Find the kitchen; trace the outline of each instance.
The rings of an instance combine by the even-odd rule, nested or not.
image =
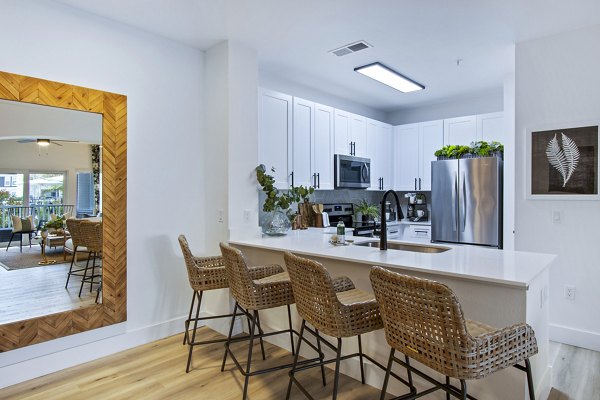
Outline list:
[[[375,96],[364,90],[355,96],[332,95],[337,85],[300,77],[294,69],[282,73],[280,63],[269,66],[251,49],[233,39],[225,45],[207,44],[202,55],[155,37],[61,7],[23,5],[33,22],[29,33],[17,28],[23,13],[8,11],[11,31],[2,39],[7,48],[14,49],[13,42],[25,43],[18,59],[5,58],[0,69],[125,93],[138,105],[133,111],[130,123],[129,182],[174,182],[186,199],[197,199],[194,215],[159,227],[146,222],[162,206],[159,197],[130,193],[130,203],[140,204],[129,212],[128,224],[136,241],[129,244],[128,327],[108,333],[91,332],[88,339],[78,335],[67,339],[78,340],[79,352],[73,343],[55,344],[27,349],[32,355],[11,355],[4,365],[4,385],[44,374],[35,360],[51,359],[50,354],[75,354],[58,362],[56,370],[109,353],[89,343],[112,343],[110,337],[134,339],[136,329],[149,333],[147,337],[160,338],[159,328],[174,333],[181,329],[181,321],[169,322],[185,314],[189,305],[185,271],[174,273],[166,266],[182,264],[175,237],[182,232],[189,233],[190,241],[201,254],[216,254],[219,250],[215,242],[228,239],[231,232],[257,228],[259,204],[253,171],[258,163],[257,87],[261,87],[327,105],[394,126],[502,111],[512,129],[506,130],[504,167],[505,179],[504,192],[512,201],[504,201],[504,247],[558,255],[559,266],[552,271],[550,296],[553,312],[550,322],[551,336],[562,342],[595,349],[600,328],[587,311],[599,308],[593,282],[597,281],[596,252],[593,236],[598,222],[595,202],[535,201],[525,199],[525,127],[543,122],[585,121],[596,117],[598,78],[588,67],[597,64],[597,33],[594,8],[566,6],[560,9],[538,5],[525,6],[510,2],[519,16],[535,15],[557,29],[539,34],[528,32],[517,35],[505,53],[515,75],[500,78],[484,65],[472,64],[470,57],[458,54],[452,43],[465,43],[469,55],[483,50],[480,43],[468,40],[480,36],[480,31],[464,33],[458,28],[448,39],[448,52],[442,51],[453,74],[491,74],[499,84],[493,89],[426,105],[407,106],[403,112],[380,112],[382,88]],[[423,10],[403,10],[409,20],[422,21],[424,29],[439,33],[437,26],[468,26],[467,17],[478,21],[478,26],[491,24],[490,30],[501,31],[493,20],[482,15],[498,15],[497,9],[483,8],[476,18],[462,9],[438,11],[432,6],[425,10],[431,21],[423,21]],[[358,39],[370,40],[364,35],[344,35],[343,22],[337,22],[325,31],[310,30],[297,42],[286,41],[298,49],[327,39],[325,51]],[[84,77],[74,65],[48,53],[83,48],[83,38],[99,42],[100,54],[85,51],[81,61],[96,77]],[[321,23],[337,13],[330,8],[322,13],[309,12],[294,4],[294,13],[309,21],[314,13]],[[98,60],[115,60],[126,49],[138,49],[133,61],[124,61],[119,70]],[[69,32],[58,30],[56,43],[38,39],[47,35],[47,21],[58,21],[57,26],[70,26]],[[290,20],[282,17],[262,21],[275,32],[287,32]],[[379,26],[396,27],[397,12],[386,15],[369,16]],[[167,113],[181,127],[173,131],[172,124],[147,117]],[[577,297],[573,300],[564,299],[563,285],[577,286]],[[404,33],[389,38],[400,47],[415,35]],[[168,95],[149,101],[146,88],[151,86]],[[45,66],[33,66],[24,60],[37,58],[46,53]],[[160,302],[146,297],[148,289],[165,294]],[[557,25],[558,16],[571,15],[573,22]],[[147,250],[147,243],[166,250],[160,254]],[[431,49],[415,44],[423,54],[437,54]],[[151,66],[148,74],[139,74],[139,65]],[[83,37],[72,36],[73,24],[81,30]],[[358,7],[349,16],[359,25]],[[232,68],[228,77],[222,72],[241,63],[248,68]],[[410,177],[408,193],[414,192],[414,176]],[[454,82],[454,75],[440,77],[441,81]],[[161,61],[157,55],[166,52],[171,56]],[[199,102],[199,90],[209,101]],[[174,132],[170,140],[164,140],[165,132]],[[438,82],[428,81],[426,92]],[[125,44],[117,50],[111,50],[120,41]],[[288,47],[276,46],[276,51],[285,52]],[[203,81],[202,74],[215,78]],[[361,99],[361,105],[347,98]],[[550,76],[557,84],[547,84]],[[172,154],[180,155],[174,164]],[[136,77],[131,83],[124,76]],[[154,162],[144,161],[149,154]],[[182,296],[168,297],[178,291]],[[179,130],[194,133],[186,136]],[[196,115],[202,109],[202,120]],[[217,303],[226,297],[215,297]]]

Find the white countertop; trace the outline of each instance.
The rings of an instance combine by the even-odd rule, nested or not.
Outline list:
[[[476,246],[439,244],[434,245],[449,247],[448,251],[435,254],[393,250],[382,251],[378,249],[353,245],[343,246],[335,246],[329,243],[331,235],[318,228],[310,228],[306,230],[294,230],[284,236],[272,237],[256,233],[235,237],[229,243],[273,250],[289,251],[302,255],[322,257],[401,269],[405,271],[417,271],[524,288],[528,287],[530,282],[550,265],[555,258],[555,255],[494,249]],[[357,243],[376,239],[371,238],[347,237],[353,240]],[[419,242],[389,240],[388,242],[423,243]]]

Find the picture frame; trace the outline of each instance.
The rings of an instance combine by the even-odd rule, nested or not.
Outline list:
[[[533,200],[600,200],[600,181],[599,160],[600,138],[600,120],[572,123],[558,123],[541,125],[527,128],[526,133],[526,198]]]

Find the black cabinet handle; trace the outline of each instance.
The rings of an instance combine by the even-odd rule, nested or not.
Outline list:
[[[316,173],[313,173],[313,187],[317,188],[315,187],[317,187],[316,178]]]
[[[416,191],[417,189],[417,178],[415,178],[414,181],[414,187]]]
[[[315,174],[317,175],[317,188],[320,188],[320,173]]]
[[[291,186],[294,187],[294,172],[292,171],[290,175],[291,177]]]
[[[419,178],[419,190],[421,190],[421,178]]]
[[[379,178],[381,179],[381,190],[385,189],[384,188],[384,179],[383,177]]]

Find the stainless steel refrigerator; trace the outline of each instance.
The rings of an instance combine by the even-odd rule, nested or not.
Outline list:
[[[483,158],[469,158],[454,160],[432,161],[432,211],[431,215],[432,227],[432,241],[471,244],[481,245],[502,248],[502,223],[503,163],[501,159],[496,157],[487,157]]]

